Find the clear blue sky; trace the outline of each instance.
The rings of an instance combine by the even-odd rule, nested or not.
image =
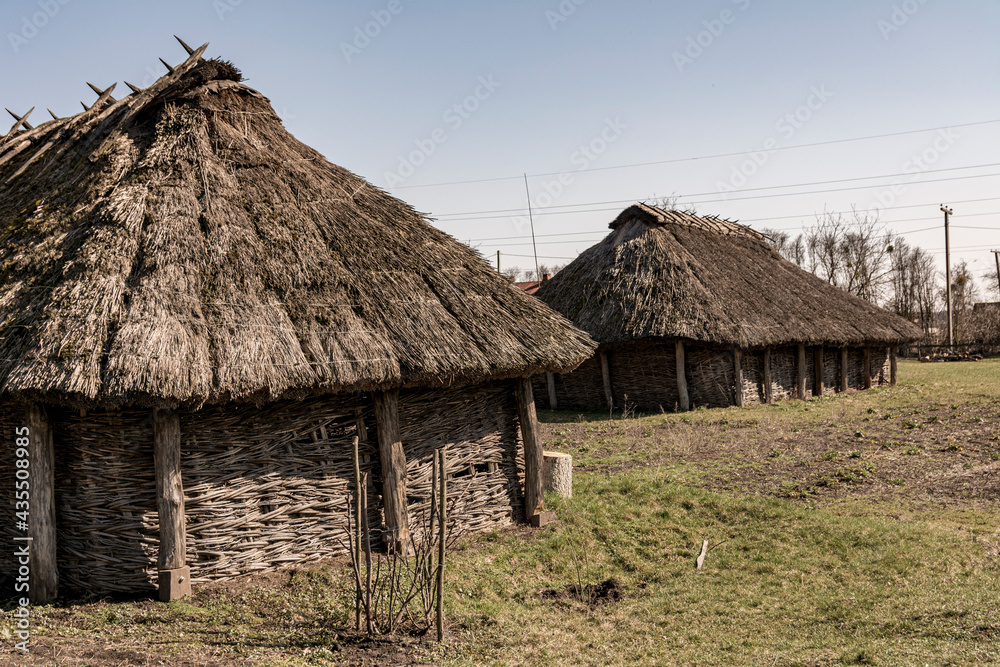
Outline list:
[[[371,0],[347,2],[236,0],[178,0],[168,3],[80,0],[5,0],[0,6],[0,104],[20,113],[36,105],[35,121],[48,109],[68,115],[95,98],[83,82],[147,84],[164,71],[158,57],[177,63],[185,56],[172,34],[237,64],[254,87],[269,97],[290,131],[337,163],[396,194],[436,219],[442,229],[479,247],[489,257],[502,250],[505,264],[533,267],[527,225],[524,173],[528,174],[542,263],[563,263],[604,236],[607,223],[630,201],[675,194],[699,210],[794,233],[821,211],[879,207],[881,218],[910,241],[943,257],[940,202],[953,205],[952,255],[968,261],[985,281],[995,281],[992,248],[1000,249],[1000,166],[976,166],[1000,163],[1000,121],[1000,98],[1000,3],[993,0],[844,0],[840,2],[585,0],[470,2],[419,0]],[[930,128],[947,128],[858,141],[840,141]]]

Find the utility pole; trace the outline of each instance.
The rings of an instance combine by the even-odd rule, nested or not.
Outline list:
[[[946,207],[942,204],[940,209],[944,214],[944,222],[946,253],[946,295],[948,326],[948,331],[947,342],[949,351],[953,351],[954,341],[953,337],[952,292],[950,261],[949,220],[949,216],[953,213],[952,209]]]
[[[542,278],[539,274],[539,269],[537,251],[535,239],[535,233],[533,223],[533,218],[530,197],[530,191],[528,187],[528,180],[525,172],[524,177],[528,205],[529,219],[531,230],[534,256],[535,266],[535,278],[540,284]]]
[[[995,255],[997,270],[998,288],[1000,288],[1000,250],[992,250],[991,252]]]

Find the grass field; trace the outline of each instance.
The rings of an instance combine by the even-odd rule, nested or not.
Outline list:
[[[548,498],[560,521],[539,531],[520,527],[464,538],[450,554],[446,607],[450,631],[444,645],[411,636],[367,643],[346,630],[352,589],[342,563],[201,588],[189,602],[165,605],[151,601],[78,600],[36,610],[36,649],[24,664],[175,665],[441,664],[962,665],[1000,662],[1000,360],[939,365],[901,362],[899,386],[764,407],[639,416],[540,413],[547,447],[574,455],[574,498]],[[7,659],[16,665],[9,613],[0,633]],[[702,570],[694,568],[703,539],[711,544]]]

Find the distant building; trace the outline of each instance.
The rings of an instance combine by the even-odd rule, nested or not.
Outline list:
[[[753,404],[835,390],[858,389],[893,381],[894,347],[921,336],[917,326],[829,284],[780,257],[762,234],[736,223],[638,204],[625,209],[610,225],[612,232],[541,286],[536,295],[600,342],[599,353],[571,373],[535,377],[535,397],[541,406],[595,410],[626,406],[647,410]]]

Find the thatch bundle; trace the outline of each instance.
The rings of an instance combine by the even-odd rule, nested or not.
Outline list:
[[[95,590],[132,590],[150,587],[159,575],[161,597],[172,599],[196,582],[311,560],[342,550],[353,471],[350,442],[358,436],[375,524],[400,549],[412,511],[414,533],[429,503],[431,458],[434,448],[447,447],[456,526],[472,530],[497,525],[541,511],[541,449],[527,377],[537,372],[570,370],[591,355],[595,343],[556,312],[509,284],[470,249],[432,226],[411,207],[327,160],[288,133],[265,97],[245,85],[233,64],[201,58],[204,46],[152,86],[116,101],[107,90],[90,110],[0,137],[0,421],[5,442],[30,421],[32,469],[33,600],[53,599],[61,567],[65,584]],[[0,447],[0,497],[13,499],[13,453]],[[10,502],[0,502],[0,521],[14,525]],[[14,566],[7,552],[0,557],[4,572]]]
[[[781,258],[763,235],[737,223],[638,204],[625,209],[610,225],[612,232],[541,286],[536,295],[588,333],[602,345],[604,388],[592,386],[595,373],[602,373],[596,357],[574,373],[553,378],[559,407],[606,408],[605,400],[594,403],[594,396],[610,391],[615,405],[631,404],[646,409],[673,409],[680,401],[674,345],[679,341],[689,348],[685,371],[692,405],[742,404],[790,394],[799,374],[795,346],[813,346],[831,377],[823,383],[828,387],[837,387],[843,358],[830,348],[847,348],[848,365],[860,366],[865,358],[864,348],[882,349],[875,362],[889,364],[887,349],[920,336],[917,326],[847,293]],[[764,350],[774,348],[768,360],[771,389],[764,391]],[[803,370],[810,379],[816,376],[812,352]],[[549,393],[539,378],[534,386],[540,399]],[[860,388],[867,383],[860,378],[847,383]],[[871,371],[877,381],[879,365]],[[780,349],[790,345],[787,355]]]

